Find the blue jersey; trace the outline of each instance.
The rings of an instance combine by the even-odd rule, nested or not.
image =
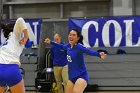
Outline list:
[[[60,48],[66,49],[67,51],[68,68],[69,79],[75,78],[76,77],[80,75],[85,72],[87,72],[86,67],[84,61],[84,53],[88,54],[89,55],[96,56],[100,57],[100,54],[97,52],[93,50],[91,50],[80,44],[77,44],[75,45],[71,48],[70,44],[59,44],[52,41],[51,40],[51,44],[56,46]]]
[[[63,49],[61,49],[55,46],[52,46],[51,49],[50,53],[51,51],[51,55],[53,59],[53,65],[56,66],[64,66],[68,64],[67,57],[66,58],[67,52],[67,51]]]

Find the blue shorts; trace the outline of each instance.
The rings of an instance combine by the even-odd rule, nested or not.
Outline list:
[[[87,72],[85,72],[80,75],[74,78],[68,80],[72,81],[73,84],[76,84],[74,83],[78,80],[77,79],[81,78],[84,79],[88,84],[88,76]]]
[[[21,81],[22,79],[22,77],[19,66],[16,64],[0,64],[0,86],[6,86],[6,85],[10,87],[15,85]]]

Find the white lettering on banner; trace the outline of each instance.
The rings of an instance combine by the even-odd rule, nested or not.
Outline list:
[[[31,24],[27,22],[26,25],[28,30],[28,36],[29,36],[29,40],[34,42],[33,43],[34,45],[37,45],[37,27],[39,25],[39,22],[34,22],[32,24],[35,27],[33,29],[31,28]],[[1,34],[1,37],[0,37],[1,39],[0,39],[1,40],[1,43],[4,43],[6,39],[4,38],[2,31],[0,31]],[[34,30],[33,30],[34,29]]]
[[[126,25],[126,38],[125,36],[126,40],[126,46],[132,46],[132,23],[135,21],[133,20],[124,20],[124,22]]]
[[[3,44],[6,40],[6,39],[3,34],[2,32],[4,31],[0,31],[1,35],[0,38],[1,36],[1,43]]]
[[[94,25],[97,33],[98,31],[98,23],[95,21],[90,21],[85,24],[84,25],[82,28],[82,32],[81,30],[83,37],[83,43],[86,47],[90,47],[88,37],[88,30],[90,25]],[[98,47],[98,39],[96,39],[95,44],[94,46]]]
[[[101,33],[103,43],[105,47],[109,47],[111,46],[110,43],[110,39],[109,35],[110,33],[109,29],[111,24],[115,25],[114,26],[115,38],[114,45],[112,46],[116,47],[120,46],[120,45],[122,38],[122,29],[120,23],[115,20],[107,20],[102,29],[102,35]],[[125,43],[126,45],[124,46],[140,46],[140,36],[136,45],[132,45],[132,27],[133,29],[132,25],[134,22],[133,18],[132,20],[125,20],[123,21],[125,25],[126,30],[125,31],[125,39],[126,39]],[[87,24],[86,22],[82,28],[81,32],[84,38],[82,39],[84,39],[83,42],[85,46],[90,47],[91,47],[89,43],[88,34],[89,27],[92,25],[95,27],[96,32],[100,31],[99,30],[99,26],[98,22],[94,21],[88,21]],[[94,47],[98,47],[99,45],[99,40],[97,36]]]
[[[26,23],[28,30],[29,40],[34,42],[32,43],[35,45],[37,45],[37,25],[40,23],[36,22],[33,22],[34,30],[34,32],[29,23]]]
[[[103,42],[105,46],[106,47],[110,47],[111,46],[109,40],[110,40],[109,35],[109,30],[110,24],[113,24],[115,29],[115,42],[114,46],[119,46],[122,38],[122,30],[120,25],[117,21],[113,20],[110,20],[106,22],[103,27],[102,32],[102,36]]]
[[[136,45],[132,45],[135,46],[140,46],[140,38],[139,36],[138,41]]]
[[[37,30],[37,25],[39,25],[39,23],[37,22],[33,22],[34,28],[35,39],[36,41],[35,40],[34,45],[37,45],[37,33],[38,35]]]

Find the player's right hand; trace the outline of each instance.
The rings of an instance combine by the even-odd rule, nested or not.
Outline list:
[[[100,55],[102,59],[104,59],[108,56],[103,52],[100,52]]]
[[[50,39],[48,38],[47,37],[44,41],[45,43],[50,44]]]

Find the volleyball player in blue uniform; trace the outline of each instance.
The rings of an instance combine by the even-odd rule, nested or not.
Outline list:
[[[20,55],[22,52],[25,44],[28,39],[27,27],[26,26],[24,19],[20,17],[16,20],[15,24],[0,24],[0,28],[2,29],[5,39],[6,37],[7,39],[4,44],[0,47],[0,93],[3,93],[6,87],[7,86],[11,87],[10,88],[11,93],[25,93],[24,81],[23,81],[21,73],[19,67],[21,65],[20,60]],[[24,34],[23,38],[20,38],[21,34]]]
[[[87,48],[81,44],[79,43],[82,43],[82,38],[83,40],[81,33],[79,31],[75,30],[71,30],[68,37],[69,43],[70,44],[60,44],[53,42],[55,41],[50,41],[50,39],[45,39],[45,42],[49,44],[51,43],[51,44],[63,49],[67,50],[67,54],[68,66],[68,70],[69,80],[67,84],[66,91],[65,93],[83,93],[84,89],[86,88],[88,81],[88,74],[85,66],[84,59],[84,53],[86,53],[86,54],[99,57],[103,59],[106,58],[106,54],[104,54],[104,52],[99,53],[93,50],[91,50]]]

